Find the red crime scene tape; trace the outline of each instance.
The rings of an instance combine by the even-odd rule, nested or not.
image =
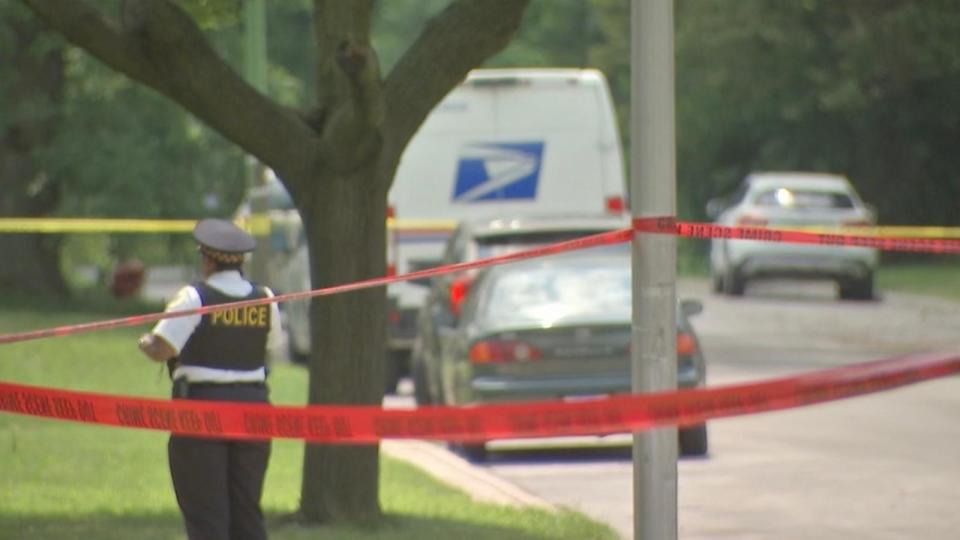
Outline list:
[[[642,395],[619,395],[604,399],[574,403],[551,401],[465,407],[424,407],[413,410],[389,410],[371,406],[314,406],[298,407],[185,400],[161,400],[115,396],[0,383],[0,411],[33,416],[122,427],[168,431],[179,434],[234,439],[290,438],[313,442],[365,444],[392,438],[408,438],[462,441],[576,435],[592,435],[639,431],[665,425],[696,425],[713,418],[751,414],[815,404],[895,388],[960,372],[960,354],[917,354],[758,382]]]
[[[787,243],[811,244],[825,246],[867,247],[887,251],[898,251],[943,254],[960,254],[960,239],[946,238],[920,238],[869,236],[837,233],[827,233],[756,227],[736,227],[703,223],[681,222],[671,217],[635,218],[632,226],[639,232],[674,234],[682,237],[701,238],[715,238]]]
[[[158,430],[190,435],[243,439],[292,438],[309,441],[365,444],[388,438],[425,438],[464,441],[479,441],[500,438],[603,434],[636,431],[667,425],[696,425],[712,418],[756,413],[819,403],[889,389],[960,372],[960,356],[924,354],[901,357],[761,382],[645,395],[624,395],[581,403],[543,402],[465,407],[425,407],[414,410],[385,410],[378,407],[332,406],[298,407],[121,397],[0,383],[0,411],[80,422]],[[633,238],[633,231],[701,238],[726,238],[825,245],[873,247],[878,249],[940,253],[960,253],[960,240],[919,238],[888,238],[677,222],[672,216],[635,219],[633,227],[494,258],[419,271],[400,276],[371,279],[333,287],[171,313],[158,313],[0,336],[0,344],[144,324],[160,319],[345,292],[591,247],[627,242]]]
[[[220,304],[182,311],[147,314],[116,319],[56,327],[52,328],[0,335],[0,345],[11,343],[54,337],[59,337],[95,331],[124,327],[137,326],[165,319],[225,310],[348,292],[386,285],[395,282],[406,281],[512,262],[593,247],[616,244],[629,241],[632,236],[631,229],[622,229],[496,257],[417,271],[401,275],[376,278],[314,290],[277,295],[273,297]]]

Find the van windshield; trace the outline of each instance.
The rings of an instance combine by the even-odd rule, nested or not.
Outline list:
[[[552,241],[521,243],[493,244],[482,245],[478,246],[478,257],[482,259],[507,255],[527,250],[546,246],[552,244],[587,236],[589,234],[580,234],[582,235],[573,236]],[[580,249],[573,252],[596,253],[602,252],[613,253],[629,252],[630,248],[630,242],[611,245],[604,245]],[[600,233],[605,231],[597,231]]]

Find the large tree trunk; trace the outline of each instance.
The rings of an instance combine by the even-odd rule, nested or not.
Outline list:
[[[473,68],[504,47],[518,27],[528,0],[457,0],[433,20],[384,82],[380,78],[376,56],[369,43],[370,2],[349,4],[352,14],[342,12],[347,5],[318,1],[315,20],[318,40],[321,107],[315,116],[323,119],[319,132],[327,144],[322,172],[304,182],[293,181],[294,197],[305,223],[311,256],[311,276],[314,289],[385,275],[386,196],[403,149],[434,105]],[[311,306],[312,353],[309,403],[379,405],[383,399],[385,358],[386,292],[380,288],[314,299]],[[333,446],[309,445],[305,453],[301,505],[301,511],[310,522],[349,521],[368,523],[379,518],[379,446]],[[352,31],[343,32],[352,23]]]
[[[313,404],[380,404],[383,396],[384,358],[386,297],[384,287],[315,298],[311,306],[311,332],[314,345],[312,352],[309,402]],[[385,275],[385,226],[386,196],[383,179],[377,179],[375,167],[371,165],[349,174],[320,178],[315,183],[319,188],[312,206],[316,211],[303,216],[309,232],[313,288],[319,288]],[[318,522],[347,521],[368,523],[380,517],[378,490],[379,474],[378,446],[308,445],[305,453],[302,489],[301,511],[308,520]],[[335,254],[335,262],[313,254]]]
[[[36,19],[28,15],[19,5],[0,7],[0,35],[9,46],[0,47],[0,62],[14,67],[8,71],[18,73],[13,80],[0,81],[0,198],[0,217],[35,217],[47,215],[55,209],[58,201],[58,188],[37,165],[33,156],[51,142],[57,121],[64,80],[61,44],[50,35],[42,32]],[[67,290],[59,269],[59,238],[40,234],[0,234],[0,253],[8,255],[0,268],[0,289],[15,290],[26,293],[64,296]]]

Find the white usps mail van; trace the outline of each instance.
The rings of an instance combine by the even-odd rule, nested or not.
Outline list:
[[[622,210],[625,186],[619,136],[607,84],[601,72],[587,69],[475,70],[433,110],[409,144],[402,157],[388,198],[398,219],[446,218],[455,220],[535,213],[599,213]]]
[[[625,212],[625,184],[621,143],[606,78],[596,69],[475,69],[435,107],[410,142],[399,163],[388,198],[392,222],[388,260],[393,271],[405,273],[439,264],[446,239],[458,221],[531,216],[620,214]],[[427,294],[427,288],[413,283],[399,283],[388,286],[392,309],[388,339],[393,361],[400,363],[399,370],[387,369],[395,375],[403,372],[415,333],[416,312]],[[304,324],[304,329],[291,330],[292,352],[309,352],[305,317],[290,317],[292,324]],[[309,286],[309,272],[304,267],[276,283],[299,280],[297,291]],[[307,256],[292,258],[286,269],[305,264]]]

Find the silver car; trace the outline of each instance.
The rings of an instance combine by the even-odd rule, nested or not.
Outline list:
[[[530,400],[579,399],[631,392],[631,262],[629,245],[616,245],[495,267],[481,272],[472,284],[456,326],[442,332],[442,389],[444,403],[455,405]],[[682,301],[676,312],[678,387],[693,388],[704,384],[706,371],[701,349],[688,317],[703,309],[697,300]],[[707,452],[707,433],[705,424],[680,430],[680,447],[685,455],[701,455]],[[470,458],[481,459],[485,456],[484,444],[461,446]]]
[[[708,204],[707,213],[719,225],[775,228],[869,226],[876,223],[875,211],[862,200],[850,182],[843,176],[818,173],[768,172],[750,174],[735,193],[726,200],[714,199]],[[744,240],[712,239],[710,251],[710,269],[714,291],[734,295],[742,295],[749,280],[772,278],[830,279],[837,283],[839,298],[866,300],[874,298],[874,276],[878,263],[878,250],[866,247],[826,246]]]

